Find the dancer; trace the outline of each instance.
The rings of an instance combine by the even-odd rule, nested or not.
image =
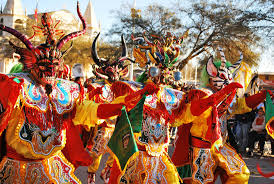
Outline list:
[[[228,96],[222,100],[218,100],[217,105],[202,114],[195,120],[191,122],[190,131],[190,138],[186,137],[189,134],[180,135],[177,140],[175,150],[172,159],[177,166],[183,166],[187,161],[191,161],[192,171],[192,183],[211,183],[215,181],[217,175],[221,174],[222,182],[231,183],[248,183],[249,175],[249,171],[245,163],[235,149],[226,142],[227,138],[226,120],[227,116],[226,112],[232,101],[237,91],[232,89]],[[201,89],[205,92],[204,96],[214,94],[227,87],[232,81],[233,71],[237,71],[237,69],[240,65],[243,56],[241,55],[239,60],[233,65],[227,62],[226,62],[224,54],[221,48],[218,49],[221,55],[221,62],[213,62],[213,56],[208,60],[206,68],[203,73],[206,78],[206,88]],[[261,101],[265,100],[266,90],[257,94],[244,98],[238,98],[235,106],[234,113],[242,113],[250,111],[258,105]],[[191,160],[181,160],[183,153],[189,154],[182,149],[189,146],[186,145],[188,138],[191,145]]]
[[[32,183],[82,183],[73,175],[74,167],[66,158],[62,152],[66,145],[67,155],[70,160],[88,165],[92,163],[92,160],[87,153],[81,151],[81,141],[78,141],[79,134],[75,133],[75,125],[81,125],[90,127],[95,125],[105,119],[115,117],[120,114],[123,106],[130,108],[138,102],[132,101],[132,97],[124,97],[116,104],[97,104],[91,101],[84,101],[81,97],[79,85],[73,82],[56,77],[63,62],[63,56],[67,53],[60,50],[66,42],[85,33],[86,29],[86,24],[79,10],[79,3],[77,3],[77,11],[83,25],[83,30],[71,33],[58,40],[56,37],[56,26],[47,13],[43,14],[41,31],[46,38],[46,42],[36,47],[24,35],[17,31],[4,25],[0,25],[0,30],[8,32],[16,37],[25,44],[26,48],[17,47],[10,42],[16,53],[20,55],[20,62],[24,65],[23,69],[25,73],[21,73],[8,75],[0,74],[0,133],[1,139],[5,139],[5,145],[1,144],[1,151],[0,174],[0,183],[10,184],[19,183],[25,184]],[[154,90],[153,86],[149,86],[139,93],[143,94],[147,91]]]
[[[127,49],[125,41],[123,36],[121,36],[122,54],[120,58],[114,61],[109,61],[108,59],[100,58],[97,53],[96,45],[100,32],[95,38],[93,42],[91,52],[92,58],[95,63],[93,66],[93,72],[96,77],[98,82],[91,83],[87,86],[88,88],[89,99],[93,99],[97,103],[110,103],[114,101],[118,97],[133,93],[133,90],[127,90],[123,87],[124,84],[118,81],[126,77],[127,77],[129,72],[128,67],[125,62],[128,58]],[[94,160],[93,164],[88,167],[88,184],[95,184],[95,179],[96,173],[99,167],[102,156],[107,152],[107,145],[111,137],[115,127],[116,119],[112,120],[113,121],[108,120],[108,122],[96,126],[92,129],[90,134],[91,136],[87,145],[87,148],[91,155]],[[100,176],[106,184],[108,182],[111,168],[113,163],[113,158],[110,154],[106,163],[106,167],[102,171]],[[96,93],[95,91],[99,86],[102,90],[102,93]],[[103,126],[107,124],[109,126]]]
[[[202,99],[197,99],[188,104],[187,95],[179,91],[166,87],[165,84],[169,82],[168,80],[173,73],[170,69],[177,62],[179,54],[179,47],[182,42],[182,37],[177,38],[169,33],[168,33],[166,37],[154,37],[154,41],[150,41],[144,34],[142,38],[138,38],[138,40],[141,44],[136,48],[134,50],[135,62],[139,62],[139,66],[146,67],[146,71],[141,75],[142,81],[147,83],[152,82],[161,88],[157,93],[147,97],[144,106],[142,128],[140,135],[136,139],[140,153],[134,158],[130,158],[126,170],[118,172],[118,168],[114,165],[111,172],[110,183],[179,183],[180,179],[176,168],[171,161],[168,155],[167,150],[169,142],[169,127],[172,123],[173,126],[178,126],[182,124],[182,122],[190,122],[192,121],[214,104],[215,99],[223,99],[228,93],[228,88],[235,89],[241,86],[234,83],[210,97]],[[153,66],[147,64],[153,62]]]

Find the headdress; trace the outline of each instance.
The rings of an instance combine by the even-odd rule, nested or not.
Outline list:
[[[108,79],[113,81],[117,81],[121,78],[127,77],[129,73],[128,66],[123,64],[126,60],[130,60],[128,56],[126,43],[122,34],[121,39],[122,49],[122,53],[121,57],[116,60],[112,61],[108,59],[100,58],[97,53],[97,45],[96,47],[97,40],[100,34],[100,32],[95,38],[92,44],[91,52],[93,61],[94,61],[95,65],[93,65],[93,71],[94,75],[102,79]]]
[[[48,14],[44,13],[41,18],[42,27],[34,26],[36,29],[34,34],[31,38],[38,34],[38,32],[42,35],[47,37],[45,43],[35,47],[27,37],[21,33],[12,28],[0,24],[0,29],[4,31],[8,32],[16,37],[25,44],[26,48],[23,48],[16,46],[11,42],[9,42],[14,49],[16,53],[20,55],[19,61],[23,64],[25,70],[29,70],[33,68],[36,63],[43,62],[43,60],[51,60],[49,61],[57,60],[59,65],[65,54],[69,51],[72,46],[67,50],[62,52],[61,50],[64,44],[72,39],[81,35],[86,32],[86,23],[79,9],[79,2],[77,2],[77,12],[84,28],[80,31],[73,32],[65,36],[62,35],[61,38],[57,39],[56,36],[60,35],[61,31],[56,29],[56,27],[59,23],[54,24],[54,22]]]
[[[135,58],[135,62],[139,64],[140,67],[144,68],[146,67],[147,72],[150,77],[157,77],[162,73],[165,77],[167,81],[169,77],[173,77],[172,73],[175,66],[178,61],[180,54],[180,47],[183,42],[184,36],[177,37],[168,32],[164,37],[159,36],[155,35],[150,35],[150,39],[143,33],[142,37],[135,38],[132,36],[133,41],[137,41],[139,42],[137,46],[133,51],[133,54]],[[177,72],[177,77],[180,76]],[[175,80],[180,80],[179,78]]]
[[[214,81],[216,81],[214,85],[216,86],[214,87],[221,87],[221,86],[229,84],[232,80],[238,68],[239,68],[243,58],[243,56],[241,52],[238,53],[240,53],[240,57],[238,61],[233,64],[232,64],[226,60],[223,50],[221,47],[218,47],[218,52],[219,52],[221,56],[221,60],[219,61],[217,60],[213,61],[213,56],[210,56],[210,57],[205,68],[203,69],[201,77],[201,80],[204,86],[208,85],[209,81],[209,78],[212,78],[214,83]]]

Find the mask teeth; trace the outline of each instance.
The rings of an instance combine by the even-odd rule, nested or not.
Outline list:
[[[56,52],[54,49],[52,52],[52,57],[55,58]]]
[[[40,58],[40,56],[35,50],[34,53],[35,54],[37,59],[39,60]]]
[[[45,57],[44,53],[40,50],[40,54],[41,58],[44,58]]]
[[[59,59],[59,51],[57,50],[55,54],[57,59],[58,57]]]
[[[62,56],[60,51],[57,51],[57,58],[61,58]]]
[[[48,50],[47,52],[46,50],[46,57],[49,58],[49,54],[50,55]]]

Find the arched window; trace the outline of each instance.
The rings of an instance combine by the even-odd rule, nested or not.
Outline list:
[[[14,22],[17,24],[23,24],[23,21],[20,19],[18,19]]]
[[[14,23],[14,28],[17,30],[22,30],[23,28],[23,21],[21,19],[17,19]]]

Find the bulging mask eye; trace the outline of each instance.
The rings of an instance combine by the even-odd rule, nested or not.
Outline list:
[[[150,67],[149,70],[149,75],[152,77],[156,77],[160,75],[160,69],[156,67]]]
[[[226,79],[225,75],[223,73],[222,72],[219,76],[221,77],[219,78]]]
[[[174,80],[177,81],[178,81],[182,78],[181,73],[182,72],[177,71],[175,72],[174,73]]]
[[[53,65],[58,66],[59,64],[59,60],[55,59],[52,61]]]
[[[46,68],[45,66],[39,66],[39,69],[43,71],[47,69]]]

